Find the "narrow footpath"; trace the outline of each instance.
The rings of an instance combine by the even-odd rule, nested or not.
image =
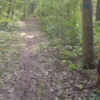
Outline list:
[[[42,31],[39,30],[39,26],[40,26],[36,18],[30,18],[32,17],[28,18],[24,21],[20,22],[21,30],[19,31],[20,33],[20,38],[22,39],[23,43],[21,44],[23,49],[21,50],[23,50],[21,54],[21,59],[18,66],[12,75],[11,78],[7,84],[9,84],[8,85],[4,87],[5,91],[4,96],[4,100],[42,100],[42,98],[37,94],[40,94],[42,93],[42,90],[39,90],[41,93],[38,93],[38,92],[37,88],[41,85],[40,84],[39,80],[42,79],[42,73],[44,72],[40,70],[44,69],[41,67],[44,66],[44,61],[42,61],[46,59],[42,57],[40,52],[42,49],[42,45],[46,43],[47,40],[46,39],[42,37]]]
[[[39,32],[35,29],[33,29],[33,25],[34,27],[33,23],[36,23],[36,19],[31,18],[27,18],[29,19],[24,22],[21,22],[22,29],[23,29],[21,33],[23,37],[24,36],[25,37],[25,41],[26,43],[24,45],[24,51],[22,53],[22,60],[19,65],[19,67],[15,74],[16,74],[16,80],[15,78],[16,85],[15,83],[13,91],[11,95],[12,96],[10,100],[38,100],[37,97],[36,89],[36,85],[34,79],[33,64],[34,66],[35,62],[33,55],[32,56],[33,50],[34,38],[38,33]],[[34,28],[36,28],[35,26]]]

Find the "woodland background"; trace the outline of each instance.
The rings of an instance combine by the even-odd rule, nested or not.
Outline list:
[[[20,27],[18,23],[21,20],[25,20],[29,16],[37,18],[39,21],[41,31],[44,32],[43,36],[47,38],[51,42],[48,44],[47,42],[48,49],[53,48],[54,50],[56,70],[57,72],[61,70],[66,67],[67,67],[71,74],[75,71],[81,72],[89,75],[90,79],[95,79],[95,69],[91,70],[92,67],[89,64],[88,69],[83,69],[86,68],[86,61],[93,63],[95,63],[95,67],[96,65],[97,57],[99,45],[100,29],[99,23],[100,21],[100,1],[98,0],[83,0],[83,2],[80,0],[0,0],[0,66],[4,66],[2,67],[1,67],[0,71],[1,77],[5,71],[9,71],[5,68],[9,65],[9,66],[14,66],[9,69],[11,72],[14,67],[16,61],[16,63],[21,59],[19,59],[20,43],[21,41],[16,36],[16,34],[18,34]],[[93,42],[91,37],[88,39],[94,43],[92,44],[88,44],[88,41],[84,41],[89,45],[91,45],[94,47],[81,47],[84,43],[82,39],[82,30],[84,33],[84,28],[82,28],[82,24],[84,26],[87,22],[87,26],[91,26],[94,28],[89,28],[88,32],[90,32],[87,37],[92,34],[93,36]],[[91,89],[96,92],[91,93],[89,93],[93,95],[89,95],[88,100],[99,100],[100,98],[99,93],[100,95],[100,91],[95,89]],[[83,85],[79,85],[75,87],[79,89],[83,89]],[[92,4],[92,8],[88,10],[87,9],[89,5],[88,6],[89,2],[91,6],[91,2]],[[88,19],[92,19],[92,23],[88,23]],[[94,51],[93,52],[92,54],[88,49],[89,48]],[[11,45],[12,41],[15,45],[17,42],[17,46]],[[88,16],[86,17],[85,17],[83,23],[82,20],[83,16]],[[92,10],[92,14],[88,15],[87,14]],[[84,12],[83,14],[84,6],[86,11],[85,14]],[[19,48],[19,51],[16,51],[16,48]],[[93,53],[93,56],[88,56],[88,54],[92,55]],[[83,56],[87,56],[86,60]],[[8,63],[13,60],[14,62]],[[84,53],[84,50],[86,50],[86,53]],[[86,100],[85,96],[83,99]],[[17,57],[19,60],[16,60]],[[56,99],[54,100],[59,100],[57,99]],[[94,80],[93,83],[94,85]]]

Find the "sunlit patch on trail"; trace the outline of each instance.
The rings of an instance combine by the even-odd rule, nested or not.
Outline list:
[[[19,22],[19,25],[22,26],[26,26],[25,22]]]
[[[27,33],[23,32],[22,31],[21,36],[25,36],[26,34]]]
[[[26,39],[30,38],[31,39],[35,37],[33,35],[29,35],[25,37],[27,38]]]

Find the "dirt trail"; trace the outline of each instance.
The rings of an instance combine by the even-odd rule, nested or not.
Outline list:
[[[21,55],[21,59],[19,63],[19,65],[12,75],[12,78],[9,83],[8,81],[8,85],[7,87],[5,86],[6,95],[4,95],[4,100],[39,100],[39,97],[37,95],[37,88],[36,88],[37,83],[37,79],[38,73],[37,76],[34,67],[37,63],[37,59],[35,57],[35,50],[33,53],[33,49],[36,48],[34,47],[41,43],[43,38],[38,38],[38,37],[41,32],[36,29],[40,27],[39,26],[38,21],[34,18],[28,18],[28,19],[22,22],[20,22],[20,24],[22,28],[20,31],[20,37],[23,41],[22,46],[23,44],[23,50]]]
[[[24,30],[25,36],[25,40],[26,42],[23,53],[22,54],[22,61],[20,63],[19,69],[16,73],[17,77],[15,81],[16,81],[16,86],[15,84],[14,89],[12,93],[12,100],[37,100],[37,95],[35,91],[35,81],[33,85],[33,82],[35,80],[31,80],[34,78],[34,74],[32,66],[33,66],[34,62],[34,60],[32,56],[32,49],[34,42],[34,34],[38,33],[38,31],[32,32],[31,28],[30,30],[31,25],[35,22],[36,19],[30,18],[28,18],[28,20],[24,22],[23,21],[21,25]]]

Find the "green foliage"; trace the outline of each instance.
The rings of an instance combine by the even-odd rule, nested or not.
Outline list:
[[[91,93],[90,98],[89,96],[88,100],[100,100],[100,96],[94,93]],[[87,100],[85,97],[81,100]]]
[[[77,40],[78,40],[77,36],[81,33],[81,28],[80,30],[81,24],[81,16],[77,13],[76,9],[79,9],[79,6],[74,6],[77,4],[76,0],[66,1],[67,0],[61,1],[62,0],[51,1],[53,0],[49,1],[43,0],[46,2],[44,2],[41,0],[40,1],[39,3],[38,1],[38,6],[36,10],[35,11],[35,15],[39,17],[43,26],[42,28],[47,32],[50,37],[51,38],[58,37],[62,39],[63,39],[63,43],[65,41],[67,41],[71,43],[73,44],[72,39],[76,39],[74,40],[74,44],[78,42]],[[67,42],[63,44],[67,45],[66,44]],[[77,38],[74,38],[75,37]]]
[[[62,60],[66,60],[66,64],[63,65],[70,67],[69,68],[74,70],[75,69],[77,68],[77,65],[73,63],[81,56],[82,52],[81,48],[82,40],[82,33],[81,35],[82,27],[82,23],[81,19],[82,15],[81,16],[81,11],[80,6],[81,8],[81,2],[76,0],[49,0],[51,1],[43,0],[38,0],[38,2],[36,2],[37,6],[36,10],[35,8],[35,13],[34,13],[36,17],[40,19],[42,25],[42,29],[47,32],[46,33],[46,34],[51,41],[52,41],[51,44],[53,47],[54,45],[56,49],[58,49],[57,55],[58,59]],[[61,63],[63,62],[61,61],[60,61]],[[72,63],[69,63],[70,62]]]
[[[67,62],[63,64],[65,65],[63,66],[68,66],[69,68],[74,70],[75,69],[80,66],[82,67],[82,58],[81,60],[82,52],[82,8],[82,2],[79,0],[49,0],[51,1],[43,0],[36,0],[34,1],[37,6],[35,9],[34,15],[41,21],[42,26],[42,30],[45,31],[46,31],[46,37],[47,35],[50,41],[51,39],[51,46],[55,47],[57,54],[56,53],[58,60],[59,58],[58,63],[60,62],[61,66],[62,64],[62,60],[64,60]],[[94,37],[94,41],[95,45],[94,47],[96,55],[97,55],[98,43],[98,38],[100,33],[98,24],[95,20],[95,16],[94,17],[93,15],[93,19]],[[93,13],[95,15],[96,12],[95,10]],[[94,5],[96,6],[96,1]]]
[[[0,3],[0,30],[3,30],[10,31],[14,30],[14,27],[16,27],[16,22],[23,17],[24,11],[23,13],[24,7],[24,3],[27,3],[25,5],[26,9],[29,5],[29,2],[26,2],[26,0],[2,0],[4,1],[1,0]],[[25,13],[27,14],[27,10]]]
[[[73,71],[73,70],[77,69],[77,66],[75,64],[71,64],[68,66],[69,70]]]

